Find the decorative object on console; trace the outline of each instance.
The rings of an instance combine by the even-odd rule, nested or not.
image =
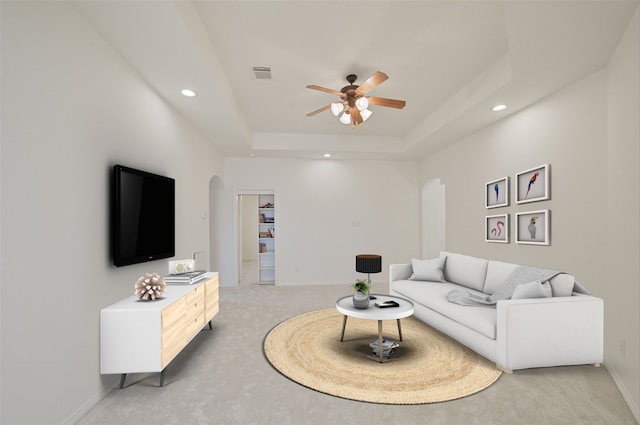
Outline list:
[[[485,242],[509,243],[509,214],[499,214],[501,215],[485,216]]]
[[[146,273],[137,280],[134,286],[134,293],[139,299],[147,301],[161,298],[166,289],[166,282],[156,273]]]
[[[174,275],[191,272],[195,271],[195,259],[187,259],[183,260],[177,260],[169,261],[168,265],[169,267],[169,274]]]
[[[509,179],[506,177],[489,182],[485,184],[485,208],[492,208],[508,206],[509,202]]]
[[[549,223],[550,210],[544,210],[516,213],[516,243],[521,244],[550,245],[550,221]]]
[[[545,164],[516,174],[516,202],[518,204],[545,200],[550,199],[549,186],[550,188],[550,164]]]
[[[368,274],[368,283],[371,283],[370,277],[370,273],[378,273],[382,271],[381,256],[373,254],[361,254],[356,256],[356,271],[359,272]]]
[[[198,282],[206,278],[206,271],[199,270],[201,271],[196,271],[179,274],[166,275],[164,279],[167,284],[186,284],[190,285]]]
[[[354,307],[360,309],[364,309],[368,308],[370,301],[369,293],[370,291],[370,286],[369,282],[362,279],[358,279],[352,286],[354,290],[353,299],[353,303]]]

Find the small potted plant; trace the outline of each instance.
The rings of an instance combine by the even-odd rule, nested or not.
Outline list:
[[[367,280],[359,279],[352,285],[354,292],[353,297],[353,301],[354,307],[360,309],[364,309],[368,308],[370,300],[369,296],[370,288],[370,284]]]

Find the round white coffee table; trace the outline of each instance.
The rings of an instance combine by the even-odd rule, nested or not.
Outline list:
[[[402,335],[400,319],[411,316],[414,312],[414,306],[412,302],[402,298],[389,295],[372,294],[376,299],[370,301],[369,307],[365,309],[358,309],[353,306],[352,296],[346,296],[341,298],[336,301],[336,308],[340,313],[344,315],[343,321],[342,332],[340,341],[344,341],[344,335],[348,316],[356,318],[378,321],[378,344],[379,361],[383,363],[382,336],[382,320],[397,320],[399,339],[402,342]],[[398,303],[399,307],[380,308],[375,305],[376,302],[383,302],[385,301],[394,301]]]

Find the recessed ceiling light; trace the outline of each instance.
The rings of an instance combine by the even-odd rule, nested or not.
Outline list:
[[[187,89],[183,89],[181,92],[181,94],[187,97],[195,97],[196,95],[196,94],[193,90]]]
[[[503,104],[501,104],[494,106],[491,110],[495,112],[500,111],[501,111],[507,108],[507,106]]]
[[[326,158],[330,158],[331,156],[331,154],[329,153],[325,153],[323,156]]]

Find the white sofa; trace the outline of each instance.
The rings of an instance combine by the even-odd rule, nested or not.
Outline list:
[[[452,290],[462,290],[485,297],[496,292],[519,265],[442,251],[440,258],[426,261],[412,259],[412,264],[391,264],[389,270],[390,294],[411,300],[414,304],[416,317],[475,351],[493,362],[505,372],[521,369],[567,365],[592,364],[598,367],[603,359],[603,338],[604,308],[602,299],[574,292],[575,277],[561,273],[543,286],[551,288],[548,298],[525,298],[536,294],[514,294],[513,298],[497,301],[496,306],[466,306],[450,302],[447,297]]]

